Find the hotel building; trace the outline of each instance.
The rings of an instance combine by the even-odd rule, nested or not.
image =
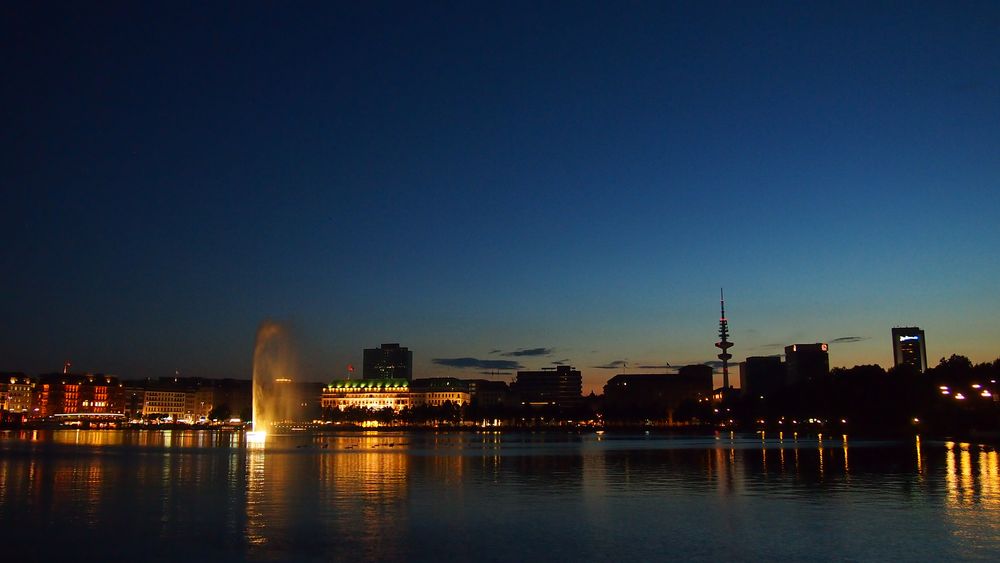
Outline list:
[[[892,331],[894,366],[908,365],[923,373],[927,368],[927,357],[925,336],[924,331],[917,327],[894,327]]]
[[[397,412],[413,405],[409,384],[409,380],[400,378],[386,379],[338,380],[332,382],[323,388],[321,402],[321,406],[324,410],[335,408],[343,410],[349,407],[367,408],[377,410],[385,408],[391,408]]]

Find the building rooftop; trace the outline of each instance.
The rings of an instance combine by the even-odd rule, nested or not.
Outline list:
[[[326,385],[325,389],[405,389],[409,387],[410,383],[407,379],[399,378],[391,379],[371,379],[349,380],[335,380]]]

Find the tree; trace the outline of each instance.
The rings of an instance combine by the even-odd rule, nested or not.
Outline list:
[[[226,404],[222,404],[220,405],[215,405],[208,414],[208,419],[215,421],[225,421],[231,419],[231,408]]]

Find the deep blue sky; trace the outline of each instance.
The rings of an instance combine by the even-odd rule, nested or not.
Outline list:
[[[166,375],[249,376],[255,327],[266,317],[287,320],[300,347],[302,379],[329,380],[360,359],[362,347],[397,341],[414,349],[417,375],[475,376],[479,371],[434,364],[435,357],[514,361],[532,369],[563,360],[584,370],[588,390],[619,371],[594,366],[680,364],[713,359],[719,287],[726,286],[736,357],[774,353],[790,342],[831,341],[832,364],[891,363],[890,327],[913,323],[927,329],[930,357],[960,352],[979,362],[1000,356],[1000,259],[1000,4],[994,2],[698,3],[457,3],[432,7],[414,3],[304,4],[55,6],[7,2],[0,16],[3,122],[0,202],[4,231],[0,254],[0,370],[48,371],[70,358],[78,369],[138,377]],[[545,347],[546,355],[503,356],[503,352]]]

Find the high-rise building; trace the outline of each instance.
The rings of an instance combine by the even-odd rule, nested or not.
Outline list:
[[[786,381],[789,385],[822,377],[829,374],[829,362],[828,345],[824,343],[815,343],[813,344],[794,344],[785,347],[786,369]]]
[[[924,331],[917,327],[894,327],[892,331],[894,366],[909,365],[923,373],[927,368],[927,361],[926,344]]]
[[[785,385],[786,375],[785,365],[781,360],[781,356],[757,356],[747,357],[745,361],[740,363],[740,373],[741,391],[743,396],[758,397],[767,396]]]
[[[408,348],[402,347],[397,343],[388,343],[374,349],[365,349],[363,356],[363,379],[404,379],[408,381],[412,380],[412,366],[413,354]]]
[[[579,406],[582,400],[582,376],[580,371],[568,366],[562,365],[552,369],[545,369],[537,371],[518,371],[515,382],[511,386],[512,392],[518,396],[521,403],[524,407],[538,408],[545,410],[566,411]]]

